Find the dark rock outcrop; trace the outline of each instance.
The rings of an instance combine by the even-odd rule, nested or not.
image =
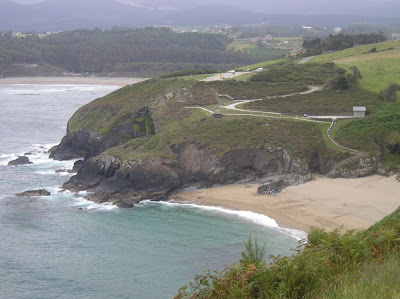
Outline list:
[[[261,194],[265,194],[278,193],[283,189],[289,186],[290,186],[290,181],[285,179],[279,179],[279,180],[268,182],[270,183],[266,183],[258,187],[257,192],[257,193]]]
[[[113,177],[118,169],[119,169],[122,162],[120,160],[111,156],[101,155],[94,158],[92,158],[84,162],[83,166],[79,169],[78,174],[74,176],[67,182],[63,186],[64,188],[76,191],[83,190],[88,190],[96,187],[102,182],[106,179]]]
[[[15,166],[24,165],[33,164],[29,159],[28,157],[24,156],[19,156],[18,158],[14,160],[9,162],[8,165],[9,166]]]
[[[146,120],[151,120],[156,131],[159,130],[158,125],[155,120],[153,120],[152,112],[146,107],[134,113],[127,113],[123,118],[125,119],[125,123],[113,126],[109,132],[102,134],[93,130],[80,130],[73,132],[68,131],[67,135],[62,138],[60,144],[50,149],[50,158],[57,160],[66,160],[75,159],[83,157],[87,159],[94,157],[102,153],[108,149],[125,143],[127,139],[139,138],[155,132],[148,132],[146,126]]]
[[[261,194],[265,194],[278,193],[288,186],[293,186],[303,184],[311,180],[312,178],[311,172],[307,174],[300,174],[296,175],[292,174],[286,174],[278,176],[268,178],[268,180],[264,183],[258,187],[257,193]]]
[[[19,197],[26,197],[43,196],[50,196],[51,194],[50,192],[44,189],[40,189],[36,190],[29,190],[21,193],[17,193],[16,196]]]
[[[63,187],[75,191],[92,189],[96,192],[88,198],[97,202],[112,201],[117,205],[125,207],[145,199],[159,199],[179,189],[192,186],[201,187],[209,187],[215,184],[226,184],[241,181],[250,181],[262,178],[275,177],[279,175],[284,175],[293,182],[300,180],[304,181],[310,178],[307,163],[293,160],[282,148],[277,148],[242,150],[229,151],[220,159],[210,152],[208,148],[195,144],[178,144],[170,147],[175,157],[170,159],[155,158],[143,161],[138,160],[125,162],[108,155],[102,155],[86,160],[77,174],[70,179]]]
[[[82,168],[83,164],[84,161],[82,160],[78,160],[74,163],[72,171],[76,173]]]
[[[350,165],[346,164],[330,171],[327,175],[327,177],[332,178],[355,178],[369,176],[374,174],[383,172],[381,169],[381,155],[379,154],[374,157],[366,158],[360,157],[357,162]]]

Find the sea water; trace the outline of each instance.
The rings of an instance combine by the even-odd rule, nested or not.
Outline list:
[[[143,202],[132,209],[120,209],[108,204],[95,204],[84,199],[85,192],[75,194],[61,191],[60,186],[71,176],[66,172],[56,173],[55,170],[70,169],[75,161],[56,161],[49,159],[47,151],[65,135],[67,121],[79,107],[116,89],[118,87],[78,85],[0,85],[0,298],[172,298],[180,287],[191,282],[196,274],[202,274],[205,269],[220,270],[239,259],[244,243],[251,234],[258,237],[260,243],[266,242],[267,255],[292,254],[303,235],[297,231],[279,228],[274,220],[262,215],[243,211],[234,211],[217,207],[204,207],[166,203]],[[43,187],[52,193],[50,197],[15,197],[15,193]],[[23,166],[7,166],[8,162],[25,153],[34,164]]]

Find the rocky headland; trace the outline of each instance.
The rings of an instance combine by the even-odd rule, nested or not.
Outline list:
[[[380,171],[380,156],[364,157],[352,161],[351,167],[334,167],[339,162],[352,156],[347,153],[333,151],[325,146],[321,131],[314,123],[307,122],[295,123],[291,121],[268,119],[268,123],[258,118],[238,118],[216,120],[210,115],[199,113],[192,113],[184,106],[196,104],[200,106],[218,103],[218,95],[205,84],[192,82],[190,87],[187,82],[178,80],[152,80],[123,88],[103,98],[99,99],[79,109],[69,121],[67,134],[62,140],[60,144],[51,150],[50,157],[60,161],[85,157],[78,162],[77,174],[64,184],[62,188],[74,191],[88,190],[94,192],[87,198],[97,202],[110,201],[121,207],[131,207],[137,202],[147,199],[161,200],[173,193],[188,187],[205,188],[217,185],[247,182],[266,183],[259,188],[259,193],[265,193],[271,186],[276,190],[310,181],[313,173],[336,177],[358,177],[370,175]],[[150,87],[152,95],[143,100],[142,90]],[[300,131],[304,138],[296,138]]]

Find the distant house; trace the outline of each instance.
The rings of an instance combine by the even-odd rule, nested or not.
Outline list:
[[[355,106],[353,107],[354,117],[358,117],[362,118],[365,117],[366,111],[366,107],[364,106]]]
[[[265,38],[265,40],[271,40],[274,38],[270,35],[266,35]]]
[[[302,47],[298,48],[297,48],[291,51],[290,54],[291,57],[296,57],[307,52],[307,49],[306,49]]]

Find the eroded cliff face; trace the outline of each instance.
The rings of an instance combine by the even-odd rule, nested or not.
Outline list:
[[[132,113],[127,113],[126,117],[127,119],[125,123],[119,125],[115,125],[109,132],[102,134],[96,131],[83,129],[73,132],[68,131],[67,135],[63,137],[59,145],[50,150],[50,158],[57,160],[64,160],[75,159],[83,157],[86,159],[97,156],[108,149],[123,144],[128,140],[154,134],[154,131],[160,130],[155,120],[153,120],[153,115],[150,109],[146,107]]]
[[[352,163],[346,164],[339,168],[333,169],[327,173],[327,177],[332,178],[356,178],[368,176],[376,174],[383,175],[389,175],[389,172],[382,169],[381,162],[382,158],[380,153],[375,156],[367,158],[361,157],[357,159]]]
[[[227,152],[220,160],[206,148],[196,144],[179,144],[170,146],[175,158],[169,159],[154,158],[144,161],[132,161],[124,162],[109,155],[101,155],[88,159],[80,170],[63,187],[74,191],[85,190],[91,190],[95,193],[89,197],[96,202],[112,201],[119,206],[129,207],[141,200],[163,197],[181,188],[192,186],[201,187],[209,187],[215,184],[226,184],[241,181],[249,181],[257,179],[279,176],[290,178],[294,181],[298,180],[307,181],[311,176],[306,162],[292,159],[283,148],[258,149]]]

